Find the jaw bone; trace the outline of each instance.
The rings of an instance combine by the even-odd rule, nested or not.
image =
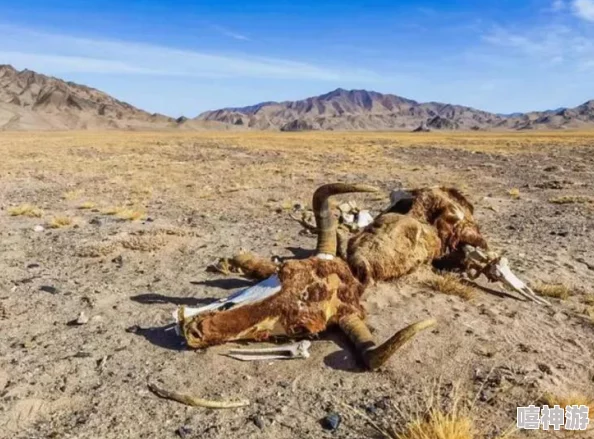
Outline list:
[[[492,282],[501,282],[524,297],[526,299],[544,305],[552,305],[548,301],[540,297],[511,271],[507,258],[503,257],[498,257],[491,253],[488,253],[478,248],[472,246],[466,245],[464,250],[469,267],[474,274],[469,274],[472,280],[483,274]]]

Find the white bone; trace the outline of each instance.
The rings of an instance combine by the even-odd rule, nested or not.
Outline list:
[[[361,210],[357,216],[357,224],[358,228],[362,229],[366,227],[374,221],[373,217],[371,215],[368,210]]]
[[[343,223],[348,224],[353,224],[355,221],[355,215],[350,213],[343,213],[345,212],[341,213],[341,216]]]
[[[526,298],[535,302],[542,304],[550,305],[550,302],[541,297],[537,296],[530,288],[513,273],[509,267],[508,262],[506,258],[501,258],[499,262],[494,267],[498,271],[495,275],[504,283]]]
[[[511,271],[508,260],[504,257],[501,257],[496,264],[488,265],[488,275],[492,280],[496,280],[502,282],[525,298],[540,304],[550,305],[550,302],[537,295],[521,280]],[[477,264],[481,264],[486,266],[495,260],[495,255],[491,253],[485,253],[482,249],[467,245],[462,248],[467,258]]]
[[[280,359],[296,359],[301,358],[305,359],[309,358],[310,354],[308,350],[312,343],[308,339],[288,345],[268,348],[244,349],[234,349],[229,351],[226,355],[232,358],[244,361],[256,361]]]

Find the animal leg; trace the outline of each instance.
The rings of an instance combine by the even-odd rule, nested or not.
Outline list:
[[[268,259],[256,255],[248,252],[242,252],[231,258],[224,258],[220,260],[216,267],[216,269],[224,274],[234,273],[238,273],[255,280],[263,280],[275,274],[278,268],[277,264]]]
[[[339,322],[340,327],[354,344],[357,351],[361,356],[368,369],[375,370],[385,364],[392,355],[409,340],[421,331],[436,325],[436,319],[430,319],[414,323],[399,331],[384,343],[378,346],[373,339],[371,332],[367,326],[359,316],[353,314],[343,317]]]

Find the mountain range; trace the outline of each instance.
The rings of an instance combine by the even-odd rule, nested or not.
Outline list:
[[[153,129],[200,130],[207,129],[242,130],[246,129],[292,131],[317,130],[390,130],[413,131],[448,130],[516,130],[539,129],[579,129],[594,128],[594,99],[577,107],[526,113],[496,114],[463,106],[433,102],[423,103],[394,95],[364,90],[346,90],[340,88],[325,94],[297,101],[265,102],[245,107],[229,108],[205,112],[192,119],[184,117],[176,119],[163,115],[146,112],[96,89],[26,70],[19,71],[8,65],[0,65],[0,130],[20,130]]]
[[[574,129],[594,127],[594,99],[577,107],[526,113],[515,113],[507,115],[491,113],[464,106],[434,102],[422,103],[395,95],[363,90],[346,90],[340,88],[329,93],[297,101],[277,102],[268,102],[241,108],[229,108],[202,113],[196,119],[206,121],[217,121],[249,128],[288,131],[313,130],[395,130],[418,131],[441,130],[485,130]]]

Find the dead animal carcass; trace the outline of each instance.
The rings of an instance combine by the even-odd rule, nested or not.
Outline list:
[[[352,341],[366,366],[373,370],[385,363],[404,343],[420,331],[435,325],[435,320],[429,319],[415,323],[398,332],[386,342],[378,346],[364,322],[365,312],[360,302],[366,286],[352,272],[346,261],[336,257],[336,221],[329,206],[328,200],[331,195],[352,192],[376,192],[374,188],[358,185],[333,184],[323,186],[314,193],[313,203],[316,220],[319,229],[316,255],[307,259],[287,261],[278,267],[257,258],[243,258],[244,269],[256,277],[271,276],[264,281],[218,304],[196,309],[181,307],[177,312],[178,328],[191,348],[203,348],[232,341],[247,340],[263,341],[272,338],[295,338],[317,334],[332,326],[340,327]]]

